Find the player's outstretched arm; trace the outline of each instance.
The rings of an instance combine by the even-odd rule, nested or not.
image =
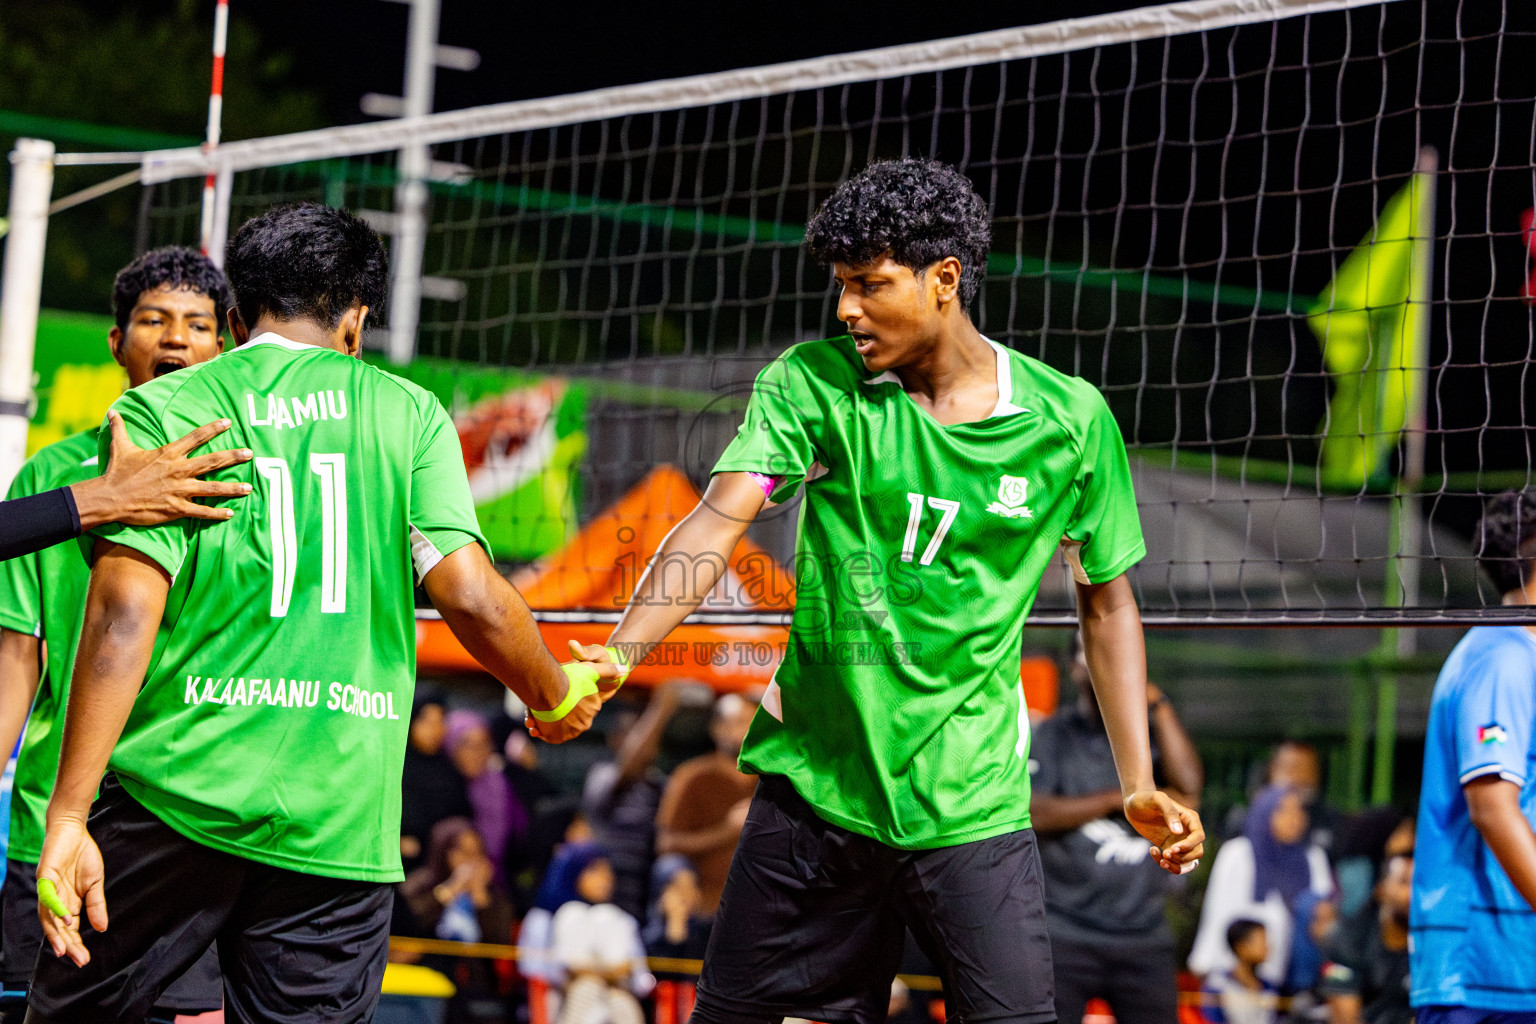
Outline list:
[[[625,653],[631,664],[639,664],[654,646],[663,641],[697,607],[716,584],[746,530],[767,501],[761,484],[746,472],[715,473],[698,505],[667,535],[637,583],[632,597],[607,643]],[[588,660],[601,663],[607,656],[603,646],[586,646],[580,653]],[[687,593],[665,592],[666,579],[680,579]],[[681,562],[686,571],[666,573],[665,567]]]
[[[1132,589],[1123,574],[1108,582],[1077,585],[1078,609],[1089,672],[1114,755],[1127,821],[1145,838],[1154,844],[1151,853],[1162,868],[1176,874],[1189,871],[1203,853],[1204,832],[1197,813],[1155,789],[1147,721],[1147,690],[1144,636]]]
[[[186,457],[193,451],[230,427],[232,421],[225,419],[200,427],[178,440],[154,450],[139,449],[129,437],[116,410],[108,413],[112,435],[110,459],[103,475],[70,487],[83,532],[112,521],[147,527],[182,517],[222,520],[234,516],[233,509],[197,504],[196,498],[229,499],[250,494],[251,486],[247,483],[204,481],[200,476],[250,460],[250,449],[234,449]]]
[[[1536,834],[1522,811],[1520,801],[1521,787],[1494,774],[1489,774],[1472,780],[1463,787],[1471,820],[1520,894],[1532,908],[1536,910]]]
[[[435,607],[471,655],[533,710],[547,711],[559,708],[567,697],[571,679],[547,649],[529,609],[516,589],[498,572],[478,544],[466,544],[444,558],[426,574],[422,582]],[[602,704],[617,688],[617,681],[579,699],[560,720],[532,725],[535,735],[555,744],[573,738],[588,729]],[[614,665],[595,666],[599,677],[615,681],[620,673]]]
[[[142,684],[171,582],[160,566],[134,549],[98,540],[65,720],[58,773],[46,816],[46,833],[37,872],[41,896],[45,881],[53,886],[66,914],[38,906],[44,934],[55,955],[66,955],[81,967],[91,959],[81,940],[79,915],[83,906],[94,929],[105,932],[108,922],[101,855],[86,829],[86,820],[98,786]]]

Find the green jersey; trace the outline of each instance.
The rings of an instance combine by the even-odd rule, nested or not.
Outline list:
[[[1118,576],[1145,554],[1124,442],[1103,398],[1092,386],[995,344],[999,401],[988,419],[943,426],[908,397],[895,373],[870,374],[847,337],[795,345],[759,374],[741,429],[714,469],[777,476],[772,498],[785,501],[804,482],[795,567],[797,594],[788,647],[741,752],[743,770],[786,775],[824,819],[898,848],[919,849],[967,843],[1029,826],[1028,724],[1019,677],[1021,627],[1052,557],[1063,547],[1079,582],[1102,583]]]
[[[438,400],[425,390],[338,352],[295,343],[269,332],[216,359],[145,384],[115,403],[131,436],[140,447],[157,447],[223,415],[235,424],[213,444],[250,447],[255,460],[217,475],[254,485],[228,522],[186,519],[147,529],[113,525],[96,532],[151,557],[175,579],[145,681],[110,763],[130,795],[179,832],[205,845],[267,864],[316,875],[381,882],[399,881],[400,779],[414,687],[415,645],[413,581],[464,544],[483,543],[475,517],[456,431]]]
[[[35,864],[41,853],[45,814],[57,771],[64,713],[89,578],[89,568],[80,544],[73,541],[0,562],[0,627],[39,637],[45,642],[46,657],[17,758],[12,795],[8,858]],[[97,431],[78,433],[41,449],[23,466],[9,489],[8,498],[28,496],[86,480],[98,474]]]

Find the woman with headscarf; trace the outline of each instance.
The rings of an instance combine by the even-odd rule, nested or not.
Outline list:
[[[446,713],[441,697],[430,691],[420,691],[413,702],[402,779],[401,853],[404,870],[408,873],[420,866],[433,826],[443,819],[459,816],[468,817],[472,813],[463,779],[443,750],[446,731]]]
[[[481,714],[460,708],[447,714],[444,746],[450,759],[464,780],[474,824],[494,868],[496,881],[500,886],[506,883],[504,867],[509,843],[523,840],[528,831],[528,815],[500,768],[493,760],[494,750],[489,723]]]
[[[1286,786],[1269,786],[1256,796],[1242,834],[1228,841],[1218,850],[1207,887],[1198,931],[1188,968],[1198,976],[1230,967],[1234,961],[1226,940],[1227,926],[1239,919],[1252,919],[1265,925],[1270,955],[1255,973],[1277,987],[1286,983],[1295,926],[1293,910],[1301,893],[1308,890],[1320,896],[1331,896],[1335,888],[1325,852],[1308,840],[1309,818],[1300,794]]]
[[[677,853],[659,857],[653,867],[651,878],[652,903],[642,937],[647,954],[653,957],[694,960],[702,959],[707,946],[713,918],[701,913],[702,899],[697,873],[688,859]]]
[[[400,888],[419,926],[439,938],[455,941],[501,943],[510,942],[513,917],[511,904],[504,891],[494,882],[492,865],[473,822],[463,816],[444,819],[433,826],[426,863],[408,875]]]

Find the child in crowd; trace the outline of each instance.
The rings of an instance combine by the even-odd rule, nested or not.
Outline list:
[[[646,995],[655,981],[646,971],[638,924],[631,916],[611,904],[614,875],[604,847],[589,841],[572,839],[562,846],[550,865],[534,907],[524,919],[520,940],[520,969],[524,976],[538,981],[548,993],[547,1019],[563,1024],[643,1024],[643,1015],[635,995]]]
[[[1227,942],[1235,960],[1231,967],[1209,974],[1202,989],[1202,1011],[1209,1024],[1276,1024],[1278,997],[1276,988],[1257,973],[1257,969],[1269,956],[1267,929],[1262,923],[1251,919],[1238,919],[1230,924],[1227,930]]]
[[[677,854],[668,854],[658,859],[653,868],[651,880],[652,906],[642,937],[647,954],[657,957],[695,960],[702,959],[710,935],[712,916],[701,913],[702,901],[698,876],[687,858]]]

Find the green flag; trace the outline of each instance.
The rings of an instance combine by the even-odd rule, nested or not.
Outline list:
[[[1430,273],[1434,174],[1419,172],[1388,202],[1373,230],[1348,257],[1308,313],[1308,322],[1322,346],[1325,367],[1332,376],[1335,391],[1322,427],[1321,482],[1327,487],[1350,488],[1382,482],[1401,432],[1420,406],[1423,374],[1427,359],[1427,319],[1421,315],[1431,296]]]

